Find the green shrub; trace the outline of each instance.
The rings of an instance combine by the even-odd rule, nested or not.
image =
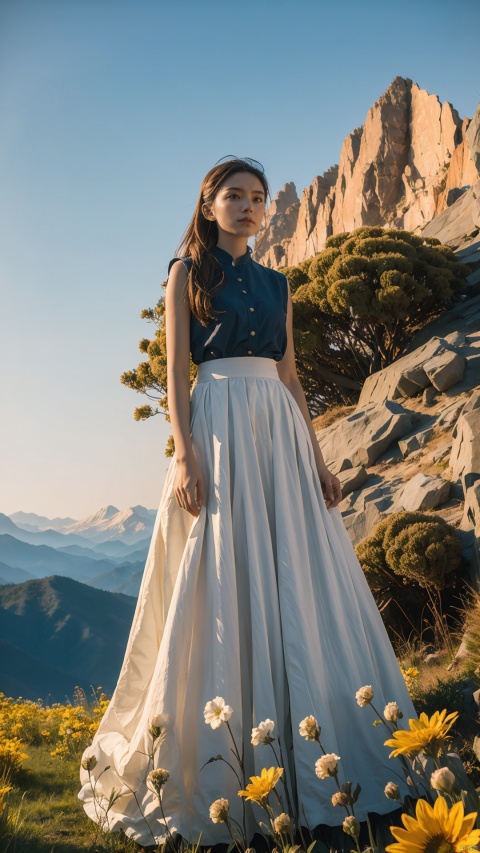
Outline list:
[[[441,610],[444,604],[448,609],[452,603],[450,590],[456,586],[462,559],[462,548],[454,528],[438,515],[419,512],[400,511],[392,514],[376,525],[371,536],[358,543],[355,550],[391,637],[413,631],[420,633],[425,630],[425,609],[438,599]],[[435,625],[438,614],[434,607],[431,625]],[[437,598],[443,592],[443,598]]]

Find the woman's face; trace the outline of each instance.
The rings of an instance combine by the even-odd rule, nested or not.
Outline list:
[[[220,186],[215,197],[211,211],[217,222],[219,234],[223,231],[232,236],[248,238],[259,230],[264,215],[266,199],[262,183],[252,172],[235,172],[230,175]]]

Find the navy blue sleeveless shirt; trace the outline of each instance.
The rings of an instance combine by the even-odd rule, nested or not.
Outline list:
[[[216,246],[211,250],[220,263],[225,276],[223,284],[212,296],[213,309],[224,311],[206,326],[202,325],[192,313],[190,317],[190,351],[194,364],[218,358],[242,356],[254,356],[267,357],[279,361],[283,358],[287,344],[286,320],[288,295],[288,281],[284,274],[255,262],[251,257],[252,249],[247,245],[247,252],[235,261],[226,250]],[[188,272],[191,267],[191,257],[171,259],[168,266],[168,275],[175,260],[182,260]],[[219,270],[218,281],[222,278]]]

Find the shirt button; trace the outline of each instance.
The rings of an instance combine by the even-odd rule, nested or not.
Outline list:
[[[254,307],[250,307],[250,311],[253,312],[255,310]]]
[[[249,350],[248,351],[248,355],[252,355],[253,353],[253,351]]]
[[[247,290],[242,290],[242,293],[246,294],[247,292]]]
[[[251,330],[250,333],[250,335],[254,336],[256,333],[254,330]]]
[[[237,280],[238,282],[242,282],[242,278],[241,277],[237,277]]]

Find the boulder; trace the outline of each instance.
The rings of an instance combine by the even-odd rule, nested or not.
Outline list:
[[[456,423],[465,405],[464,398],[455,398],[453,402],[443,408],[437,419],[435,424],[436,428],[442,431],[449,431],[455,428]]]
[[[364,510],[356,511],[352,510],[351,512],[346,514],[342,513],[344,523],[353,547],[364,539],[371,535],[373,527],[387,516],[387,512],[382,511],[381,506],[381,502],[369,502]]]
[[[419,472],[406,483],[403,489],[396,499],[395,506],[389,511],[397,511],[401,509],[409,511],[416,511],[432,509],[444,503],[448,498],[450,490],[450,481],[446,480],[438,475],[430,475]]]
[[[422,402],[425,407],[429,408],[434,405],[435,405],[437,392],[435,388],[431,384],[425,388],[422,397]]]
[[[465,405],[452,433],[453,440],[449,463],[452,470],[452,480],[455,481],[461,478],[464,492],[480,478],[480,393],[476,392]]]
[[[467,531],[469,530],[473,532],[473,547],[471,551],[470,572],[470,580],[474,587],[480,592],[480,478],[466,490],[465,494],[464,513],[460,525],[461,531]]]
[[[351,540],[354,545],[371,534],[374,526],[391,512],[391,508],[398,493],[405,485],[400,477],[393,480],[386,480],[375,475],[378,481],[369,486],[365,486],[358,492],[349,493],[339,505],[345,525]],[[373,474],[370,479],[375,479]]]
[[[474,391],[467,401],[463,407],[462,414],[477,408],[480,408],[480,389],[475,391]]]
[[[343,470],[361,465],[372,466],[393,442],[412,430],[412,420],[409,412],[399,404],[387,399],[379,404],[373,403],[355,411],[316,433],[323,456],[328,467],[336,474]]]
[[[403,458],[405,458],[413,452],[423,447],[431,436],[433,432],[433,427],[429,427],[418,432],[413,435],[398,441],[398,445]]]
[[[412,397],[417,395],[421,391],[431,385],[430,379],[422,366],[417,366],[410,368],[405,368],[401,373],[396,386],[396,393],[402,396]]]
[[[363,485],[368,478],[368,474],[364,466],[361,465],[354,468],[348,468],[338,474],[341,485],[343,499],[346,495],[359,488]]]
[[[435,665],[441,662],[442,652],[436,651],[435,653],[428,654],[424,657],[423,662],[428,665]]]
[[[424,369],[424,365],[439,355],[449,352],[455,355],[457,351],[443,338],[434,336],[423,345],[400,358],[384,369],[368,376],[365,381],[357,404],[359,408],[371,402],[380,402],[386,399],[396,400],[414,396],[431,384],[430,379]]]
[[[457,353],[450,351],[444,351],[423,364],[423,369],[432,385],[439,391],[443,391],[460,381],[463,377],[465,369],[465,359]]]

